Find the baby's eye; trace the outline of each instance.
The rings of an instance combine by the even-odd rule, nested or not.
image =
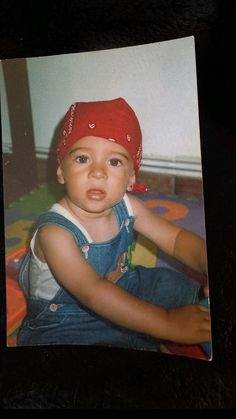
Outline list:
[[[123,164],[121,160],[117,158],[112,158],[109,160],[109,164],[112,166],[121,166]]]
[[[84,155],[79,155],[81,156],[77,156],[75,160],[79,163],[82,164],[88,163],[89,159],[88,156]]]

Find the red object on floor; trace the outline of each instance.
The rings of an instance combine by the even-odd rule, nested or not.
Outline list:
[[[22,257],[25,253],[27,249],[23,247],[6,258],[6,304],[7,314],[7,336],[9,337],[20,325],[26,313],[26,301],[23,293],[19,285],[18,280],[18,275],[20,263]],[[15,339],[8,338],[8,343],[11,347],[14,340]]]
[[[208,359],[205,353],[201,348],[199,345],[181,345],[169,344],[165,344],[165,346],[170,353],[176,355],[183,356],[200,359],[206,360]]]
[[[11,254],[6,257],[6,270],[7,276],[9,276],[13,279],[19,280],[18,279],[18,274],[20,265],[22,258],[25,254],[27,252],[28,248],[24,246],[15,252]]]

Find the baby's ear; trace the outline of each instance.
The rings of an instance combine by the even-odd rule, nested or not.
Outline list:
[[[132,191],[133,187],[135,183],[136,179],[136,178],[134,171],[130,177],[127,187],[127,191]]]
[[[57,177],[58,183],[63,184],[65,183],[65,180],[64,179],[62,166],[60,165],[57,169]]]

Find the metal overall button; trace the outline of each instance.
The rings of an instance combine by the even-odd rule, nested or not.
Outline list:
[[[128,218],[126,218],[125,221],[124,225],[125,223],[125,227],[128,233],[129,233],[129,229],[130,219]]]
[[[55,312],[56,312],[58,308],[57,304],[52,303],[52,305],[51,303],[49,307],[50,311]]]

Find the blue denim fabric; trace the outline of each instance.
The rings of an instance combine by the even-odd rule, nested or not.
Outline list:
[[[23,261],[20,272],[20,283],[29,303],[27,313],[19,332],[17,345],[21,346],[32,345],[57,345],[61,344],[90,345],[99,345],[158,351],[159,349],[160,341],[147,335],[131,331],[113,324],[108,320],[102,318],[82,305],[62,287],[58,291],[53,299],[47,300],[40,298],[33,298],[29,296],[28,276],[29,254]],[[131,267],[126,259],[123,268],[124,273],[118,281],[116,285],[144,300],[168,308],[189,304],[198,303],[199,285],[188,279],[184,274],[165,268],[146,268],[141,266]],[[111,240],[101,243],[88,243],[87,239],[75,225],[61,215],[51,212],[42,215],[36,228],[47,223],[55,223],[69,230],[74,236],[78,245],[87,259],[102,278],[109,272],[115,269],[117,260],[122,253],[127,251],[133,240],[133,230],[134,218],[128,214],[124,201],[122,200],[115,208],[120,227],[119,234]],[[86,245],[87,252],[82,251]]]

